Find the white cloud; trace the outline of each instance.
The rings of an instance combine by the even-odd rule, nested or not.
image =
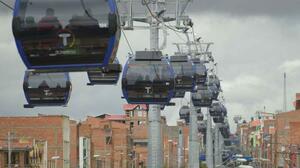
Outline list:
[[[298,59],[296,60],[289,60],[285,61],[282,65],[281,64],[279,68],[285,72],[288,73],[292,73],[299,72],[300,68],[300,60]]]

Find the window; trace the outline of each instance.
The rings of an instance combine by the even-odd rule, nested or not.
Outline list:
[[[19,159],[20,154],[19,156],[19,152],[12,152],[11,155],[11,164],[19,164],[20,160]],[[8,158],[8,152],[5,152],[5,160],[6,164],[10,164],[8,162],[9,159]]]
[[[29,164],[29,157],[30,159],[29,155],[29,151],[26,151],[24,154],[24,164],[27,165]]]
[[[112,137],[111,136],[107,136],[106,139],[106,143],[107,145],[112,144]]]
[[[134,111],[130,111],[130,117],[134,117]]]
[[[143,115],[143,111],[138,111],[138,117],[142,117]]]
[[[134,122],[130,122],[130,128],[133,128],[134,126]]]

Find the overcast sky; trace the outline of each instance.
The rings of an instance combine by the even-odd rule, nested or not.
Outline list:
[[[300,59],[299,55],[300,51],[300,2],[296,0],[195,0],[188,11],[195,24],[195,28],[197,35],[201,36],[204,40],[214,42],[212,49],[213,54],[218,64],[218,74],[222,80],[222,85],[231,123],[233,128],[232,117],[238,114],[247,119],[254,115],[255,111],[262,110],[265,106],[267,111],[272,112],[276,110],[282,110],[283,103],[283,73],[287,71],[287,95],[288,109],[293,109],[292,102],[295,98],[295,93],[300,91]],[[98,115],[103,113],[122,114],[122,104],[126,103],[122,98],[120,83],[116,86],[102,86],[86,87],[87,77],[85,73],[72,73],[73,92],[67,108],[46,108],[24,109],[23,105],[25,101],[22,88],[23,77],[25,68],[19,56],[15,46],[11,29],[11,11],[0,5],[0,19],[1,23],[0,32],[0,74],[2,79],[0,83],[1,90],[0,103],[1,115],[34,115],[38,113],[49,114],[64,114],[78,120],[83,120],[86,115]],[[125,32],[134,50],[142,50],[149,46],[147,32],[143,30]],[[167,116],[168,123],[174,125],[178,117],[178,110],[181,104],[185,104],[186,100],[176,100],[178,105],[174,107],[168,107],[162,113]],[[163,53],[173,54],[175,50],[171,43],[181,40],[173,32],[169,32],[168,41],[168,46]],[[124,63],[129,49],[122,37],[117,57]],[[14,2],[6,0],[10,5]]]

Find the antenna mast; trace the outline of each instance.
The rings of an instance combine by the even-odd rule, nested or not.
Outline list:
[[[283,87],[284,91],[283,95],[284,93],[283,97],[284,95],[283,100],[283,111],[286,112],[287,112],[287,101],[286,86],[286,74],[284,71],[284,89]]]

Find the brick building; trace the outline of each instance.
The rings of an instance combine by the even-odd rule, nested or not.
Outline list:
[[[148,107],[145,105],[139,105],[125,104],[123,108],[127,117],[126,120],[126,124],[129,125],[131,138],[133,143],[132,145],[133,153],[134,157],[132,158],[134,163],[133,167],[139,168],[146,167],[147,163],[148,149],[147,151],[148,137],[148,123],[147,119]],[[187,167],[188,161],[188,134],[189,136],[188,126],[181,122],[178,122],[177,126],[167,126],[166,119],[163,115],[161,118],[162,141],[163,155],[164,156],[163,161],[165,167],[178,167],[178,148],[179,132],[181,129],[183,137],[183,141],[182,154],[183,154],[182,161],[182,167]]]
[[[100,167],[109,168],[124,168],[129,166],[130,162],[129,157],[129,153],[131,149],[130,146],[129,131],[129,127],[125,123],[126,115],[111,115],[105,114],[95,117],[89,117],[84,121],[78,124],[79,130],[79,137],[88,138],[90,143],[90,151],[88,161],[89,163],[87,167],[100,168]]]
[[[29,168],[125,168],[129,167],[142,168],[147,166],[148,148],[147,150],[148,140],[148,120],[147,122],[148,108],[146,105],[124,105],[125,115],[113,115],[105,114],[94,117],[89,116],[83,121],[78,123],[69,119],[69,117],[61,115],[41,115],[29,117],[0,117],[0,168],[8,168],[9,152],[11,150],[11,161],[12,167]],[[166,122],[166,118],[162,115],[161,122],[163,159],[165,167],[188,167],[188,134],[189,136],[188,126],[184,122],[178,121],[177,126],[168,126]]]
[[[295,110],[276,114],[266,113],[260,113],[263,114],[271,114],[271,116],[265,117],[262,115],[256,116],[259,117],[247,123],[240,124],[237,130],[240,135],[240,140],[242,151],[246,154],[251,154],[255,158],[259,160],[263,168],[271,168],[275,167],[282,168],[293,168],[300,167],[300,103],[300,95],[299,92],[296,96],[295,106]]]
[[[75,136],[71,130],[76,129],[76,124],[66,116],[56,115],[58,116],[48,116],[40,115],[36,117],[0,117],[0,168],[6,168],[8,165],[8,154],[11,150],[11,164],[15,167],[33,167],[38,168],[47,167],[59,167],[63,168],[76,167],[77,162],[75,156],[77,157],[76,148],[70,147],[76,144]]]
[[[275,126],[276,124],[276,130],[275,139],[276,137],[275,146],[276,152],[274,158],[274,164],[278,166],[279,167],[286,167],[291,164],[290,163],[290,157],[289,155],[291,151],[292,146],[296,146],[300,145],[300,142],[296,142],[292,143],[291,138],[292,137],[296,138],[297,139],[297,128],[295,128],[295,123],[300,122],[300,110],[294,110],[296,111],[292,111],[278,114],[276,117]],[[293,128],[293,133],[291,130],[291,126],[292,122],[294,127]]]

